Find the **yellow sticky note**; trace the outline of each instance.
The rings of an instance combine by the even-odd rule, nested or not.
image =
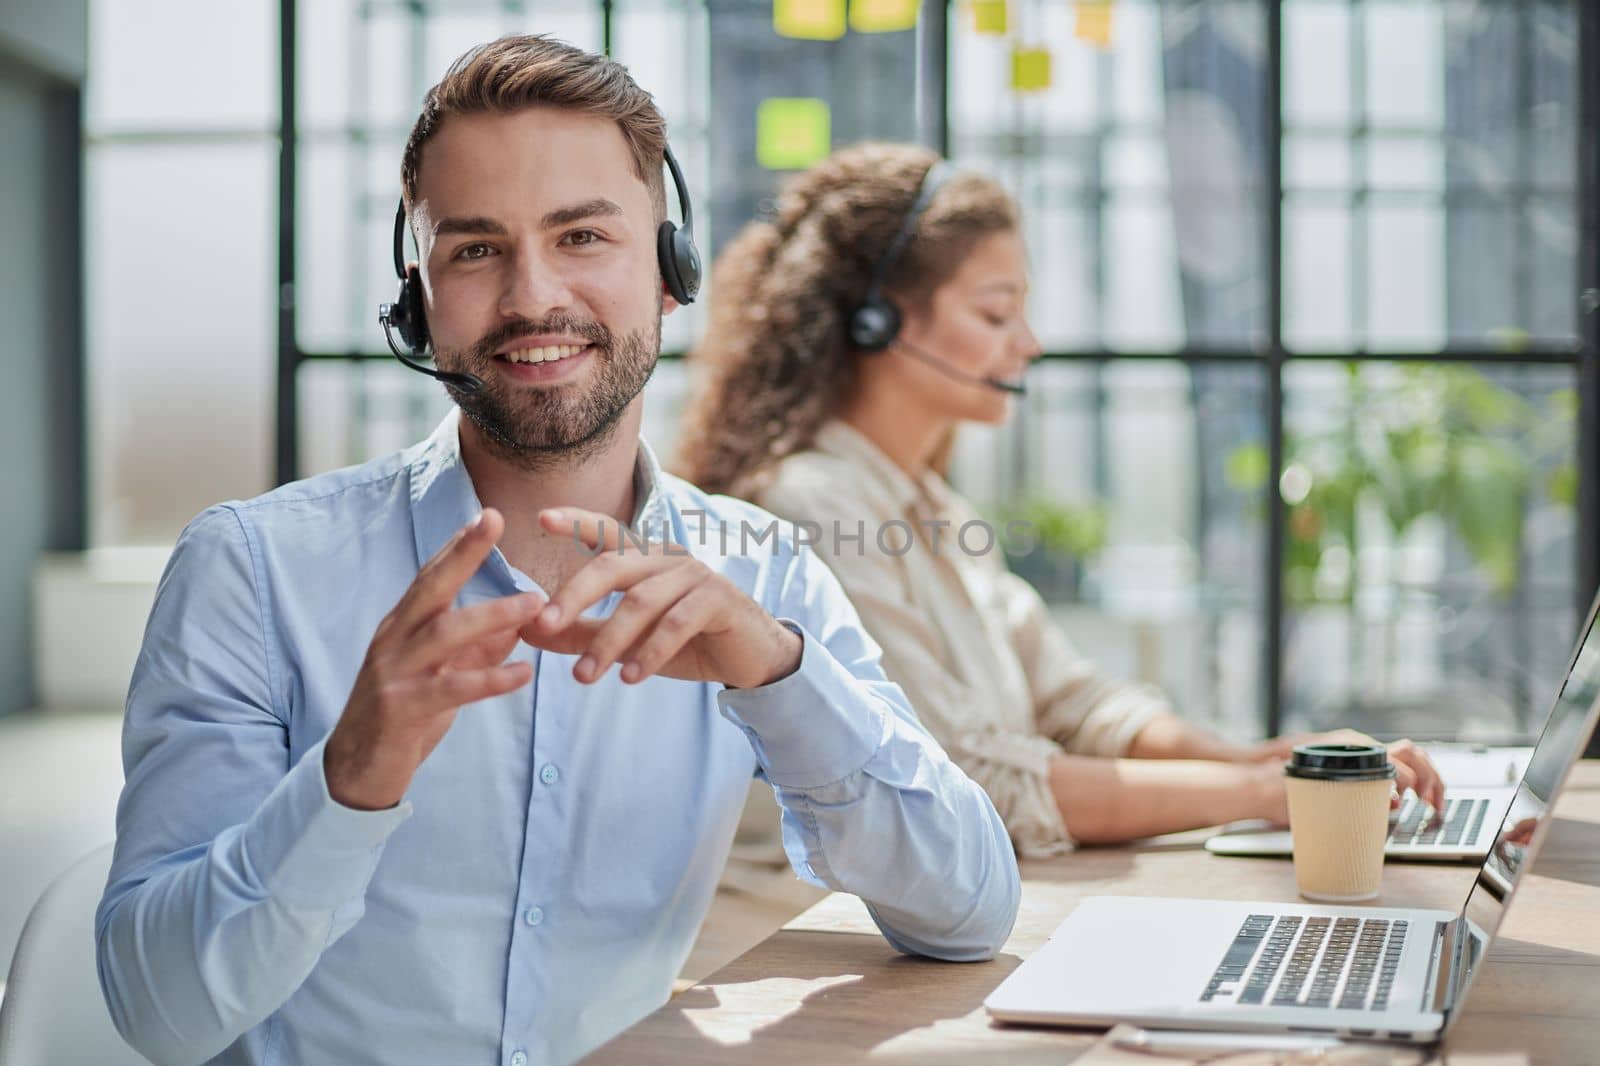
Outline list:
[[[1103,49],[1111,48],[1113,0],[1078,0],[1076,7],[1076,17],[1075,36]]]
[[[1012,52],[1012,89],[1019,91],[1037,91],[1046,89],[1050,86],[1051,72],[1051,56],[1047,49],[1040,47],[1028,47],[1018,46]]]
[[[774,32],[782,36],[802,39],[835,40],[844,35],[846,22],[845,0],[774,0],[773,13]]]
[[[919,0],[851,0],[849,15],[850,28],[856,32],[869,33],[895,32],[913,29],[918,21]]]
[[[826,157],[830,151],[831,113],[826,100],[811,98],[770,98],[759,103],[757,118],[757,159],[762,167],[775,170],[803,169]]]
[[[1003,35],[1007,32],[1008,23],[1007,0],[972,0],[975,32],[980,34]]]

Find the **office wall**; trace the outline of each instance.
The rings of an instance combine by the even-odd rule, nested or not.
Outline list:
[[[78,549],[85,543],[83,369],[81,277],[79,84],[83,54],[83,3],[21,3],[9,0],[0,6],[0,166],[0,217],[5,217],[4,254],[0,256],[0,332],[6,379],[0,390],[0,454],[3,458],[6,521],[0,534],[0,714],[29,706],[35,701],[29,621],[30,579],[41,551]]]
[[[14,60],[52,79],[69,84],[81,84],[86,70],[86,32],[88,13],[86,0],[0,0],[0,63],[9,68]]]

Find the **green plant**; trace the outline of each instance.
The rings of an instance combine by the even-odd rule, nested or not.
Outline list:
[[[1576,496],[1576,471],[1568,456],[1577,400],[1572,390],[1555,391],[1536,404],[1498,385],[1473,368],[1412,364],[1398,368],[1393,379],[1376,385],[1353,364],[1347,364],[1348,415],[1338,426],[1317,432],[1285,435],[1285,469],[1278,488],[1286,509],[1285,593],[1289,602],[1348,601],[1353,594],[1358,511],[1365,506],[1381,510],[1396,541],[1424,516],[1437,515],[1456,533],[1499,595],[1514,589],[1522,550],[1523,522],[1537,471],[1548,470],[1544,488],[1552,500],[1571,506]],[[1258,490],[1265,485],[1269,466],[1265,450],[1255,444],[1238,449],[1227,459],[1225,474],[1235,489]],[[1341,567],[1327,567],[1329,553],[1340,553]]]
[[[1107,544],[1108,510],[1099,503],[1070,505],[1040,493],[1022,494],[991,516],[998,529],[1010,569],[1033,585],[1048,602],[1076,602],[1081,598],[1085,561],[1099,554]]]
[[[1108,511],[1102,504],[1094,503],[1075,505],[1063,503],[1042,494],[1030,493],[1021,496],[1000,510],[998,525],[1003,532],[1010,523],[1024,523],[1029,531],[1027,537],[1048,553],[1084,560],[1092,558],[1105,548],[1108,530]]]

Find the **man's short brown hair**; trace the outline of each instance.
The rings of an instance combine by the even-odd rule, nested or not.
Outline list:
[[[512,35],[472,49],[456,60],[439,83],[429,90],[405,148],[401,168],[404,201],[408,210],[415,204],[421,149],[450,115],[512,112],[539,105],[573,109],[616,121],[632,155],[635,174],[645,182],[658,223],[666,214],[663,168],[666,134],[666,122],[649,93],[639,87],[622,64],[544,35]]]

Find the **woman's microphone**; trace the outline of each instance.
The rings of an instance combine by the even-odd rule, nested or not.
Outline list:
[[[986,386],[993,389],[1015,395],[1022,395],[1026,393],[1026,386],[1024,382],[1008,382],[1000,379],[975,375],[954,366],[944,360],[921,349],[902,338],[896,338],[892,343],[914,357],[948,376],[965,383]]]

